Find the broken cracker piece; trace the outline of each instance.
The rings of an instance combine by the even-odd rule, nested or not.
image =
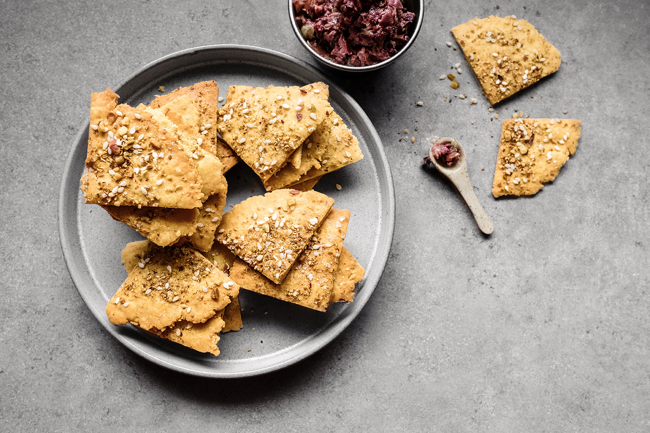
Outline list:
[[[270,86],[266,88],[243,86],[231,86],[228,91],[226,103],[218,110],[219,118],[218,130],[221,136],[242,160],[248,165],[263,179],[267,179],[281,168],[289,157],[332,111],[330,104],[318,94],[296,87],[280,87]]]
[[[332,209],[306,248],[281,284],[275,284],[271,281],[239,259],[235,261],[230,275],[242,288],[319,311],[326,311],[332,297],[335,275],[337,271],[343,243],[349,221],[350,212],[345,210]]]
[[[309,180],[337,170],[364,158],[357,139],[337,113],[333,112],[316,130],[306,141],[303,147],[301,166],[297,170],[294,166],[288,165],[263,183],[268,191]]]
[[[365,274],[365,270],[357,261],[349,250],[343,246],[342,249],[338,269],[335,275],[333,288],[330,302],[353,302],[355,285],[362,280]]]
[[[161,109],[164,113],[191,140],[201,139],[201,147],[210,154],[218,156],[217,151],[217,116],[219,88],[215,80],[196,83],[191,86],[179,88],[167,94],[157,97],[151,102],[150,107],[156,109]]]
[[[145,255],[150,243],[148,240],[130,242],[122,251],[121,255],[122,263],[125,269],[128,273],[145,260]],[[229,275],[229,271],[236,257],[224,246],[216,242],[212,249],[206,253],[202,253],[216,268],[222,271],[225,275]],[[243,327],[239,299],[239,295],[231,297],[231,302],[226,306],[221,317],[225,323],[221,332],[237,331]],[[194,329],[194,332],[200,331],[202,335],[208,334],[207,339],[215,338],[210,335],[217,329],[215,324],[211,324],[207,326],[211,321],[217,319],[213,318],[206,321],[206,327],[201,327]],[[215,344],[218,339],[216,337]]]
[[[225,141],[219,137],[217,138],[216,153],[217,157],[219,158],[223,165],[223,172],[224,174],[228,171],[233,167],[238,164],[240,160],[235,153]]]
[[[323,176],[319,176],[319,177],[314,178],[291,185],[291,188],[296,189],[300,191],[307,191],[313,189],[314,187],[322,177]]]
[[[197,251],[183,247],[172,247],[162,248],[150,243],[143,258],[129,273],[127,278],[106,306],[106,312],[110,322],[116,325],[130,323],[148,331],[161,332],[182,320],[194,323],[203,323],[230,304],[230,299],[238,294],[239,286],[214,266]]]
[[[510,16],[503,18],[492,16],[484,19],[475,18],[452,29],[454,36],[461,47],[465,57],[481,86],[484,94],[491,104],[496,104],[558,70],[561,62],[560,52],[551,44],[526,20],[517,20]]]
[[[190,209],[201,206],[202,192],[202,182],[189,155],[177,142],[179,137],[174,133],[160,126],[150,113],[145,112],[143,107],[134,108],[127,105],[117,105],[118,95],[108,88],[104,92],[91,94],[91,112],[86,167],[81,182],[81,189],[86,203],[105,205],[122,206],[160,207]]]
[[[323,194],[313,191],[301,192],[297,190],[282,189],[262,196],[252,197],[233,207],[231,211],[224,215],[216,237],[217,241],[225,245],[236,255],[253,268],[278,285],[283,280],[293,264],[332,207],[334,200]]]
[[[495,197],[506,195],[522,196],[527,195],[533,195],[543,188],[543,184],[554,180],[563,165],[576,150],[581,132],[581,124],[580,120],[560,119],[520,119],[507,119],[503,121],[500,147],[496,165],[492,192]]]

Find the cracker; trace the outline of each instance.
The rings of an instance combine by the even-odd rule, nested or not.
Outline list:
[[[554,180],[563,165],[576,151],[581,132],[581,124],[580,120],[562,119],[520,119],[505,119],[502,124],[501,142],[495,170],[492,193],[496,197],[507,195],[533,195],[543,188],[543,184]]]
[[[176,323],[162,332],[154,332],[161,337],[203,353],[210,353],[217,356],[221,353],[216,343],[220,340],[219,333],[225,331],[226,324],[223,316],[225,316],[225,312],[221,311],[213,317],[202,323],[197,324],[186,321],[180,321]]]
[[[187,238],[181,240],[181,242],[186,241],[190,243],[193,247],[201,251],[209,251],[213,244],[215,239],[215,235],[217,228],[220,224],[224,209],[226,205],[227,187],[227,183],[225,177],[221,176],[221,183],[214,195],[210,196],[199,211],[199,215],[195,221],[196,231]]]
[[[527,21],[508,16],[504,18],[491,16],[485,19],[476,18],[452,29],[452,33],[463,51],[465,57],[480,85],[484,94],[491,104],[496,104],[558,70],[561,62],[560,52],[551,44]]]
[[[169,246],[178,243],[181,238],[192,236],[197,230],[196,222],[200,214],[200,209],[174,209],[146,207],[139,209],[133,206],[102,206],[114,220],[124,223],[159,246]]]
[[[217,138],[216,153],[217,157],[219,158],[223,165],[223,175],[233,167],[239,163],[239,159],[234,152],[223,139],[219,137]]]
[[[319,311],[325,311],[329,305],[332,295],[335,274],[337,270],[342,247],[349,220],[350,212],[345,210],[332,209],[315,235],[281,284],[275,284],[256,271],[241,260],[236,260],[231,271],[231,278],[244,288],[252,291]]]
[[[179,129],[191,139],[196,140],[201,137],[201,147],[210,154],[218,156],[217,151],[217,116],[219,89],[215,81],[203,81],[188,87],[181,87],[172,92],[155,98],[150,105],[153,109],[161,109],[164,113],[174,124],[178,125]]]
[[[320,94],[309,90],[315,86],[296,87],[278,87],[258,88],[246,86],[231,86],[228,91],[226,103],[219,110],[219,120],[218,129],[221,136],[244,162],[251,167],[260,178],[267,179],[282,167],[289,157],[332,111],[331,105]]]
[[[218,268],[228,275],[232,266],[236,258],[227,247],[215,241],[210,251],[202,254]],[[233,298],[231,303],[226,307],[223,318],[225,322],[225,326],[221,332],[224,333],[231,331],[236,331],[242,328],[243,324],[241,314],[241,309],[238,296]]]
[[[188,119],[195,114],[184,116],[185,125],[180,127],[171,121],[169,117],[165,115],[163,109],[155,109],[148,107],[145,112],[150,113],[157,122],[168,131],[177,135],[179,142],[182,146],[191,156],[196,165],[196,170],[202,182],[203,202],[210,196],[217,193],[222,189],[223,177],[223,166],[215,155],[211,154],[201,147],[200,138],[196,139],[183,133],[183,129],[188,129],[188,124],[194,123]],[[196,112],[196,108],[187,100],[188,104],[181,107],[177,107],[177,110],[185,110],[185,112],[192,113]],[[175,102],[188,98],[183,97],[175,100]],[[168,114],[178,112],[169,110]]]
[[[354,295],[355,284],[363,279],[365,271],[350,252],[343,245],[342,249],[338,269],[335,275],[333,288],[330,302],[353,302]]]
[[[231,211],[224,215],[217,236],[217,241],[225,245],[235,254],[256,270],[277,284],[283,280],[297,258],[307,245],[312,235],[318,228],[334,203],[333,199],[314,191],[301,192],[296,190],[278,190],[263,196],[252,197],[233,207]]]
[[[127,273],[134,269],[138,264],[140,262],[145,260],[145,255],[147,250],[149,246],[149,240],[143,240],[141,241],[136,241],[128,243],[121,253],[121,260],[124,267]]]
[[[202,182],[189,155],[177,142],[178,135],[160,126],[150,113],[146,113],[143,106],[134,108],[123,104],[117,105],[118,95],[107,88],[103,93],[93,93],[91,97],[91,113],[86,168],[82,177],[81,186],[86,203],[120,206],[160,207],[190,209],[201,206],[202,192]]]
[[[189,242],[193,247],[202,251],[208,251],[213,243],[216,229],[219,224],[226,201],[227,183],[224,176],[213,173],[209,182],[211,192],[213,192],[203,204],[203,208],[197,209],[139,208],[130,206],[102,206],[112,218],[127,225],[160,246],[167,246],[185,242]],[[207,157],[204,161],[212,158],[216,164],[207,164],[202,166],[212,165],[216,171],[221,169],[221,163],[214,157]]]
[[[189,248],[179,247],[160,248],[150,243],[142,259],[130,272],[126,280],[107,304],[106,312],[110,322],[116,325],[130,323],[146,330],[160,332],[180,321],[189,321],[193,323],[203,323],[225,308],[232,298],[238,294],[239,286],[197,252]]]
[[[149,247],[149,240],[130,242],[122,251],[121,255],[122,263],[127,273],[137,267],[139,262],[144,261],[146,252]],[[243,327],[239,299],[238,295],[231,298],[231,302],[226,306],[222,313],[222,317],[225,324],[221,330],[222,333],[239,330]],[[216,268],[228,275],[235,258],[226,247],[216,243],[213,248],[207,253],[202,253],[207,259],[211,261]],[[193,332],[200,331],[202,335],[206,334],[212,339],[211,334],[216,328],[214,323],[210,324],[211,321],[216,320],[216,315],[215,318],[209,319],[206,323],[206,327],[201,326],[197,328],[193,328]],[[185,322],[185,326],[177,325],[185,329],[188,322]],[[198,350],[195,346],[188,346]],[[218,338],[213,342],[216,344]]]
[[[323,176],[320,176],[315,178],[304,181],[291,185],[291,188],[296,189],[300,191],[307,191],[313,189],[314,187],[322,177]]]
[[[226,333],[232,331],[238,331],[243,327],[243,323],[241,313],[241,308],[238,295],[237,297],[232,298],[232,302],[225,308],[223,318],[225,324],[221,332]]]
[[[333,112],[304,143],[300,169],[290,165],[286,166],[272,177],[263,182],[267,190],[272,190],[319,177],[353,163],[361,160],[363,156],[357,139],[346,125],[338,114]]]

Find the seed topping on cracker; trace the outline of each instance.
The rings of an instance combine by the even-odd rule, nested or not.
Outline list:
[[[495,197],[506,195],[533,195],[543,188],[543,184],[554,180],[558,174],[561,168],[576,151],[581,131],[581,124],[580,120],[564,119],[518,119],[504,119],[502,126],[501,143],[496,166],[492,192]]]
[[[226,246],[247,264],[277,284],[282,281],[299,255],[307,245],[312,235],[318,228],[334,203],[333,199],[314,191],[301,192],[296,190],[283,189],[261,196],[252,197],[233,207],[231,211],[225,214],[218,231],[216,240]]]
[[[452,29],[453,34],[463,51],[466,60],[472,69],[490,103],[495,104],[507,98],[558,70],[561,62],[560,52],[551,44],[526,20],[518,20],[513,16],[502,18],[495,16],[483,19],[476,18]]]

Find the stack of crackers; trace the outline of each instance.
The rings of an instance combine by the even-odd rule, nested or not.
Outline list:
[[[217,233],[217,241],[225,246],[237,257],[230,270],[230,277],[243,288],[319,311],[325,311],[333,302],[352,302],[355,283],[361,281],[365,271],[343,245],[350,217],[349,210],[332,209],[334,200],[316,191],[303,192],[293,189],[281,189],[262,196],[252,197],[237,205],[225,215]]]
[[[232,149],[260,178],[267,191],[285,188],[310,190],[322,176],[363,159],[358,141],[329,103],[329,89],[325,84],[318,82],[302,87],[280,87],[270,86],[266,88],[243,86],[230,86],[225,104],[219,110],[218,130],[224,140]]]
[[[539,33],[530,22],[511,16],[503,18],[492,16],[484,19],[475,18],[452,29],[452,33],[462,49],[465,57],[481,87],[484,94],[491,104],[496,104],[530,86],[559,69],[561,62],[560,52]],[[492,192],[495,197],[507,195],[523,196],[536,194],[546,183],[554,180],[563,165],[576,150],[581,131],[581,121],[572,119],[523,119],[516,116],[503,122],[500,147],[496,165]]]
[[[366,272],[343,245],[351,212],[332,208],[334,200],[310,189],[324,175],[364,158],[357,140],[328,102],[329,88],[321,82],[301,87],[229,87],[227,101],[219,112],[217,106],[219,89],[213,80],[182,88],[156,98],[151,104],[134,107],[118,103],[118,95],[109,89],[91,96],[91,117],[86,165],[81,184],[86,203],[98,204],[112,216],[145,236],[149,240],[129,243],[121,254],[128,277],[105,307],[109,319],[114,325],[130,324],[196,350],[218,355],[219,334],[243,327],[238,296],[241,287],[323,312],[332,302],[353,302],[355,285]],[[224,174],[242,159],[261,177],[269,194],[243,201],[222,217],[228,187]]]
[[[117,104],[118,95],[108,89],[101,93],[93,93],[91,99],[91,116],[86,166],[81,185],[86,203],[99,204],[115,219],[126,224],[160,246],[186,243],[202,251],[210,250],[226,201],[227,184],[224,174],[226,169],[217,155],[217,149],[224,147],[217,141],[216,109],[219,89],[213,80],[182,88],[156,99],[148,106],[131,107],[125,104]]]

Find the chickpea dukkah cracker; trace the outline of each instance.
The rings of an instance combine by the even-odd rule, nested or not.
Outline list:
[[[146,110],[161,125],[178,136],[184,148],[188,150],[197,166],[197,172],[202,181],[203,204],[199,210],[180,211],[167,208],[149,208],[102,206],[114,219],[123,222],[162,247],[185,241],[201,251],[209,250],[214,240],[214,235],[225,205],[227,190],[227,183],[223,174],[223,166],[215,154],[217,146],[209,143],[211,130],[216,143],[216,125],[212,126],[211,122],[216,122],[216,112],[209,109],[215,109],[218,95],[218,88],[215,82],[204,82],[190,87],[178,89],[169,94],[156,98]]]
[[[224,140],[247,165],[263,180],[267,179],[280,169],[293,153],[304,141],[332,112],[331,106],[321,94],[325,85],[321,83],[315,83],[304,87],[280,87],[270,86],[266,88],[243,86],[231,86],[228,90],[226,102],[218,111],[219,117],[218,130]]]
[[[507,119],[503,121],[500,147],[496,165],[492,192],[495,197],[506,195],[524,196],[533,195],[543,188],[543,184],[554,180],[562,167],[576,151],[581,132],[581,121],[571,119],[520,119]]]
[[[304,182],[315,178],[319,178],[326,174],[358,161],[364,158],[356,138],[337,113],[333,112],[323,122],[306,140],[303,146],[300,164],[298,167],[288,164],[267,180],[263,181],[267,190],[273,190]]]
[[[278,285],[283,280],[297,258],[307,245],[311,237],[320,226],[335,200],[313,190],[305,192],[283,189],[260,196],[252,197],[234,206],[231,211],[225,214],[219,227],[216,240],[225,245],[236,255],[250,266]]]
[[[355,285],[362,280],[365,274],[365,270],[358,262],[347,248],[342,246],[337,272],[335,274],[330,303],[339,302],[353,302]]]
[[[145,261],[145,254],[151,243],[147,240],[132,242],[126,245],[121,254],[122,262],[127,273],[131,272],[141,262]],[[237,331],[243,327],[239,299],[239,295],[231,297],[231,302],[226,306],[221,318],[225,323],[220,332],[225,333],[231,331]],[[222,271],[225,275],[229,275],[229,271],[235,259],[228,249],[220,244],[215,243],[212,249],[206,253],[200,253],[210,261],[216,268]]]
[[[190,209],[200,207],[204,196],[201,191],[203,184],[190,153],[179,144],[179,135],[162,127],[142,105],[134,108],[124,104],[117,106],[118,95],[108,88],[104,92],[92,94],[89,136],[85,171],[81,180],[81,189],[84,193],[85,202],[92,204],[122,206],[159,207]]]
[[[561,62],[560,52],[551,44],[526,20],[517,20],[513,15],[502,18],[494,16],[483,19],[475,18],[452,29],[453,34],[474,74],[481,86],[484,94],[491,104],[496,104],[558,70]]]
[[[225,325],[223,320],[224,310],[234,297],[238,296],[239,286],[198,252],[189,248],[179,247],[162,248],[150,243],[138,242],[128,246],[122,253],[123,262],[126,267],[132,265],[138,257],[138,262],[132,267],[126,280],[106,306],[106,312],[110,322],[115,325],[131,324],[201,352],[208,352],[218,355],[219,351],[216,344],[219,339],[218,334]]]
[[[335,275],[339,268],[339,261],[343,244],[349,221],[350,212],[345,210],[332,209],[327,216],[318,230],[311,238],[308,245],[299,257],[281,284],[274,283],[239,259],[235,261],[231,273],[231,278],[239,284],[242,288],[319,311],[326,311],[332,300]]]

